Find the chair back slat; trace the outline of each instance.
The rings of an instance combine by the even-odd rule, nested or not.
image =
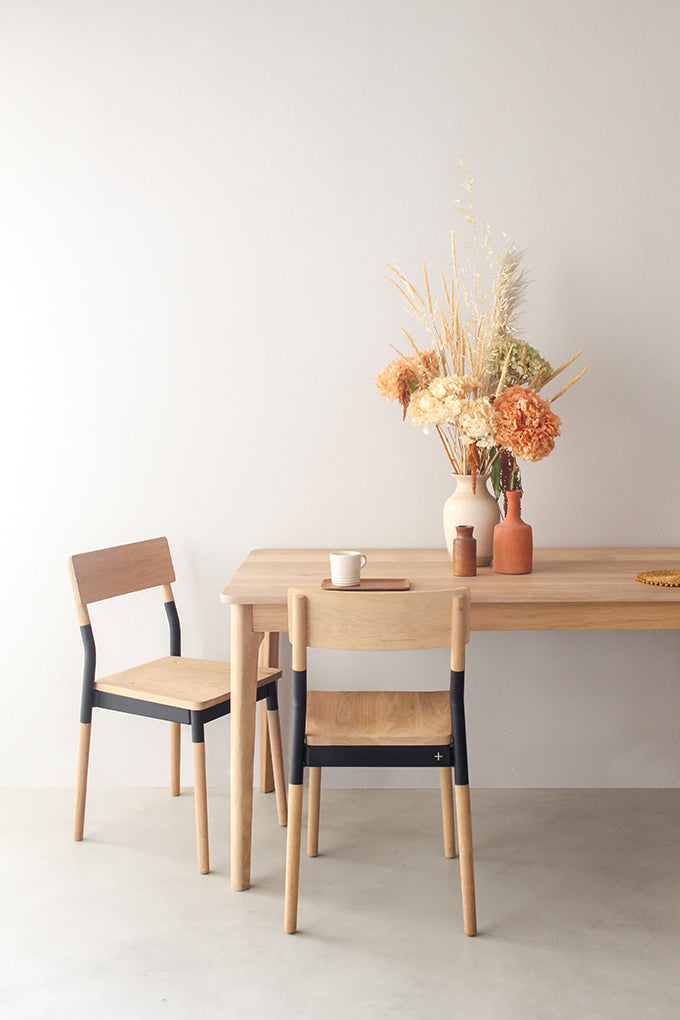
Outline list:
[[[296,630],[293,619],[294,606],[301,604],[294,596],[304,596],[305,632],[306,647],[355,650],[405,650],[450,647],[452,639],[452,606],[454,597],[461,598],[469,605],[469,591],[466,587],[446,590],[402,592],[343,592],[314,589],[290,589],[288,595],[291,639]]]
[[[167,538],[163,537],[75,555],[69,561],[75,598],[82,606],[144,589],[171,584],[176,580]]]

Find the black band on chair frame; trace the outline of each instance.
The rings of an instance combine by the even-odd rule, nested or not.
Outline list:
[[[263,693],[262,696],[267,698],[267,711],[271,712],[278,711],[277,685],[275,681],[273,681],[261,689]],[[258,700],[262,700],[259,697]]]
[[[114,711],[138,716],[188,724],[191,720],[191,714],[189,709],[159,704],[131,698],[121,695],[98,691],[93,692],[93,707],[101,708]]]
[[[191,711],[190,715],[191,719],[191,723],[192,743],[204,743],[204,724],[203,713],[199,711]]]
[[[187,708],[182,708],[160,704],[95,690],[93,693],[92,706],[128,714],[191,725],[191,710]],[[204,724],[229,714],[230,708],[230,702],[226,701],[192,714],[199,716]]]
[[[291,785],[301,785],[303,781],[304,761],[304,748],[306,713],[307,670],[299,671],[293,670],[293,704],[292,711],[290,776],[289,781]]]
[[[96,649],[92,629],[90,623],[79,627],[84,648],[84,662],[82,683],[81,700],[80,723],[90,724],[94,699],[94,684],[96,664]]]
[[[465,675],[464,671],[451,671],[451,710],[454,759],[455,781],[456,785],[469,785],[464,702],[464,683]]]
[[[325,746],[320,745],[306,745],[305,750],[304,764],[309,767],[449,767],[454,763],[450,745],[348,745]]]
[[[164,603],[170,630],[170,656],[181,656],[181,633],[180,624],[175,602],[172,600]]]

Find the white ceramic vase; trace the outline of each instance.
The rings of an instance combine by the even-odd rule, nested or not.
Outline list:
[[[452,558],[452,548],[457,525],[471,525],[474,529],[473,536],[477,542],[477,566],[487,566],[491,564],[493,556],[493,534],[495,525],[500,521],[500,509],[497,501],[487,488],[488,474],[477,474],[474,494],[472,475],[454,475],[457,484],[454,492],[449,496],[444,505],[443,516],[444,530],[448,553]]]

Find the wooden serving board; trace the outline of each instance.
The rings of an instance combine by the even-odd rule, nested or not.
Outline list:
[[[390,578],[362,578],[358,585],[349,587],[341,587],[335,586],[330,578],[322,580],[321,588],[326,590],[345,591],[397,591],[408,590],[410,587],[410,581],[404,578],[400,579]]]

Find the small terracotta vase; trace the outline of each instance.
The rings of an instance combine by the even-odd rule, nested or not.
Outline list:
[[[453,572],[454,576],[475,576],[477,572],[477,543],[473,535],[474,526],[458,525],[456,529],[456,535],[452,544],[452,550]]]
[[[533,542],[532,527],[521,520],[520,511],[521,492],[517,490],[507,490],[507,515],[494,529],[493,548],[493,568],[495,572],[507,574],[525,574],[532,571]]]

